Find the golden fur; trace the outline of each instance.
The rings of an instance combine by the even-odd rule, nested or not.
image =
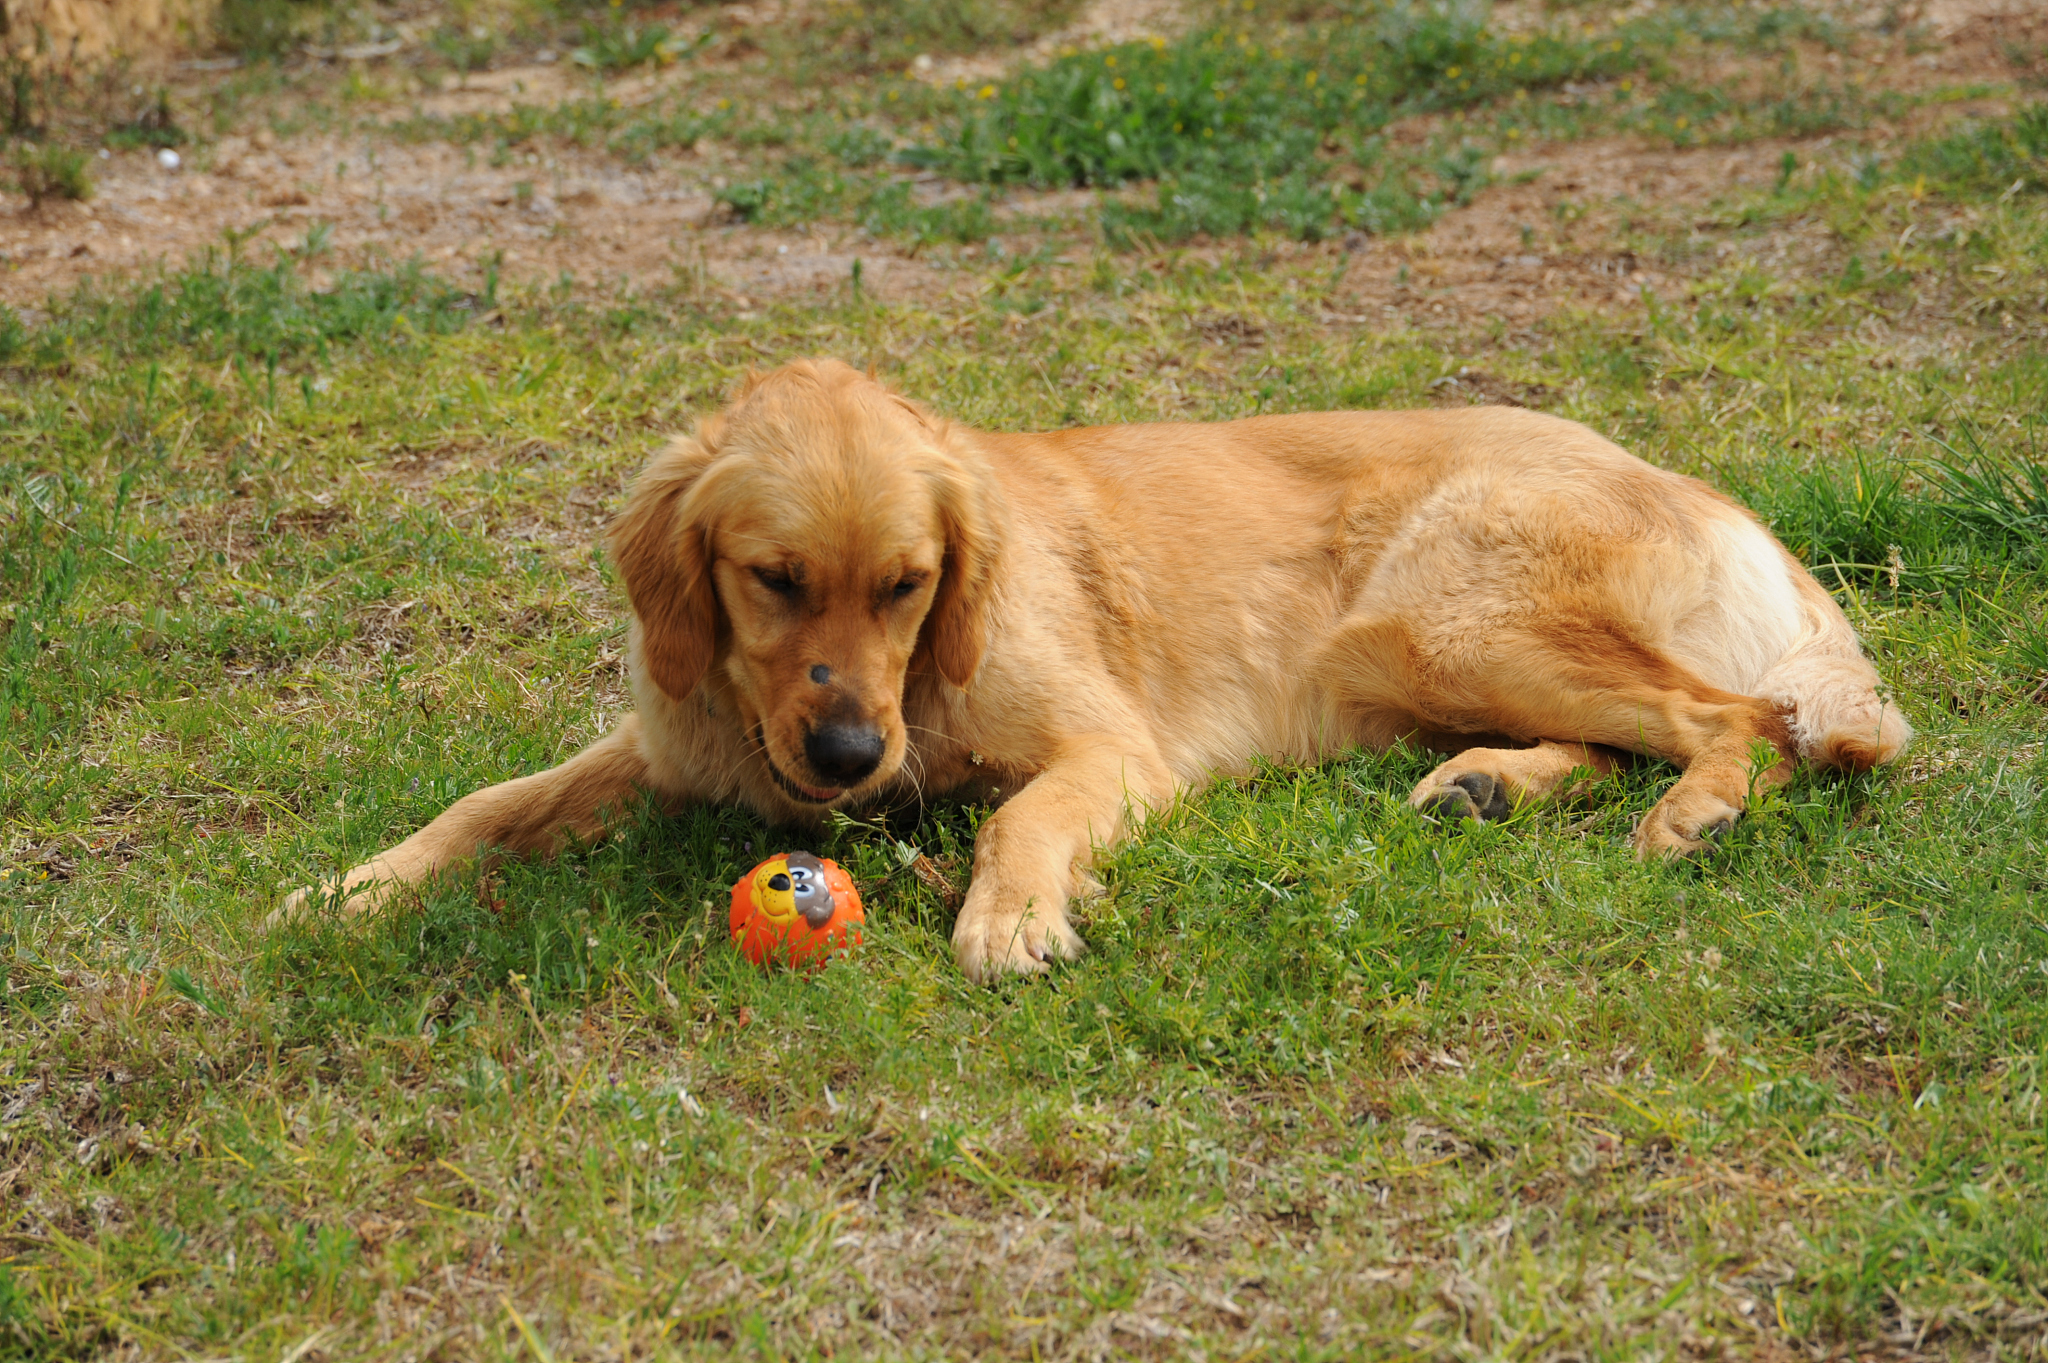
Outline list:
[[[609,540],[634,611],[629,653],[636,712],[561,767],[470,794],[414,836],[322,888],[360,911],[402,886],[495,852],[549,852],[647,794],[665,803],[741,800],[774,822],[814,821],[825,809],[964,788],[1002,797],[982,829],[953,944],[960,966],[981,980],[1081,950],[1066,911],[1093,854],[1178,795],[1266,756],[1311,762],[1354,746],[1419,741],[1454,754],[1416,787],[1410,803],[1434,814],[1488,819],[1642,752],[1684,769],[1634,834],[1639,855],[1691,854],[1729,826],[1753,792],[1786,780],[1796,759],[1856,770],[1895,759],[1910,737],[1831,596],[1746,512],[1697,481],[1649,466],[1575,423],[1516,409],[1318,414],[1001,435],[955,426],[841,364],[801,361],[749,382],[729,408],[657,455],[635,482]]]

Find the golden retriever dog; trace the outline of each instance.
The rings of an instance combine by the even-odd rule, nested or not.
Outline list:
[[[1652,467],[1576,423],[1518,409],[1309,414],[998,435],[953,424],[842,363],[813,360],[750,379],[729,407],[656,455],[634,482],[608,542],[633,610],[628,653],[635,712],[560,767],[470,793],[415,835],[280,910],[327,899],[361,912],[403,887],[501,853],[545,853],[596,835],[637,802],[741,801],[775,824],[815,823],[825,811],[956,790],[1001,796],[981,831],[952,943],[959,966],[976,981],[1037,970],[1083,949],[1067,913],[1094,856],[1179,795],[1266,757],[1311,763],[1360,745],[1422,744],[1451,755],[1413,790],[1413,808],[1438,818],[1492,820],[1642,753],[1683,769],[1633,835],[1641,857],[1683,856],[1707,848],[1757,793],[1788,780],[1796,760],[1855,771],[1894,760],[1911,737],[1833,598],[1749,513],[1697,481]]]

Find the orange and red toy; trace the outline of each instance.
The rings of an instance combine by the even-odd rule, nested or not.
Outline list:
[[[833,861],[804,852],[790,852],[765,859],[733,886],[729,927],[735,945],[758,965],[820,966],[833,955],[861,944],[865,913],[851,877]]]

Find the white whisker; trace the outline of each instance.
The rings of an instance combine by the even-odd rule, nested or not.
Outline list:
[[[924,758],[913,745],[906,744],[905,761],[899,768],[909,779],[916,797],[921,804],[926,800],[924,785]],[[914,760],[918,770],[911,770],[910,763]]]

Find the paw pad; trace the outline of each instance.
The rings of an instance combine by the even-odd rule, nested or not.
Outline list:
[[[1506,817],[1511,808],[1504,783],[1485,772],[1468,772],[1453,778],[1449,784],[1426,799],[1425,812],[1437,817],[1485,822],[1497,821]]]

